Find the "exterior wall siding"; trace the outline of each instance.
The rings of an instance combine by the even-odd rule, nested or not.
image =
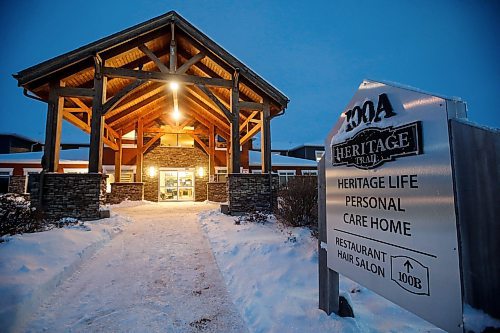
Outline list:
[[[197,145],[193,148],[167,147],[160,147],[160,142],[156,142],[144,155],[143,160],[143,167],[144,199],[151,201],[159,201],[158,195],[159,191],[159,168],[195,168],[195,201],[203,201],[207,200],[207,184],[209,179],[208,170],[209,162],[208,155]],[[157,171],[155,176],[151,177],[148,171],[151,166],[155,167]],[[196,171],[200,167],[204,167],[204,177],[199,177]]]

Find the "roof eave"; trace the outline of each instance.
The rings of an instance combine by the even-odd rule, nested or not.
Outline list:
[[[42,78],[60,70],[76,64],[87,59],[92,56],[109,48],[114,47],[130,39],[142,34],[155,30],[164,26],[170,22],[172,18],[178,15],[174,10],[152,19],[103,38],[72,51],[66,53],[25,69],[12,75],[18,82],[18,86],[24,86],[35,80]]]
[[[103,38],[74,50],[53,58],[31,67],[25,69],[12,75],[18,82],[18,86],[26,87],[32,82],[43,78],[66,68],[87,60],[95,54],[117,46],[127,41],[140,35],[148,33],[154,30],[162,28],[173,20],[187,33],[194,39],[203,44],[216,56],[233,68],[240,68],[240,74],[276,102],[283,111],[287,106],[290,99],[232,55],[176,12],[171,10],[170,12]]]

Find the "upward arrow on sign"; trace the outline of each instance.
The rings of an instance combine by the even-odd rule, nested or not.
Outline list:
[[[407,269],[407,273],[409,273],[411,267],[412,270],[413,268],[413,267],[409,261],[408,259],[404,264],[404,265]]]

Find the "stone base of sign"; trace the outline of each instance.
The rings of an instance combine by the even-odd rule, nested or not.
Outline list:
[[[207,195],[208,195],[207,199],[208,201],[217,202],[225,202],[228,200],[227,191],[227,186],[226,182],[211,182],[207,183]]]
[[[131,201],[139,201],[143,200],[144,183],[111,183],[111,193],[107,197],[107,203],[113,204],[117,204],[122,202],[126,200]]]
[[[106,177],[99,173],[81,174],[72,174],[46,173],[44,174],[29,174],[30,182],[32,185],[30,191],[30,201],[33,206],[40,207],[43,212],[45,217],[51,219],[58,219],[64,217],[72,217],[82,219],[100,219],[100,208],[103,203],[106,184]],[[43,196],[40,201],[40,194]]]
[[[241,213],[260,211],[271,212],[277,205],[277,192],[279,184],[278,177],[277,175],[272,175],[272,182],[270,182],[269,174],[228,174],[227,189],[229,205],[229,211],[232,216]]]
[[[11,193],[23,194],[26,193],[26,176],[22,175],[11,175],[9,181],[8,192]]]

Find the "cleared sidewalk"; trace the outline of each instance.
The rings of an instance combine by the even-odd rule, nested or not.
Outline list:
[[[26,330],[32,332],[44,331],[59,332],[97,332],[247,332],[246,326],[231,301],[207,241],[199,227],[196,216],[201,211],[214,208],[216,206],[198,203],[166,203],[162,204],[148,204],[134,207],[116,208],[115,212],[128,217],[134,222],[87,261],[80,268],[72,277],[62,284],[40,309]]]

